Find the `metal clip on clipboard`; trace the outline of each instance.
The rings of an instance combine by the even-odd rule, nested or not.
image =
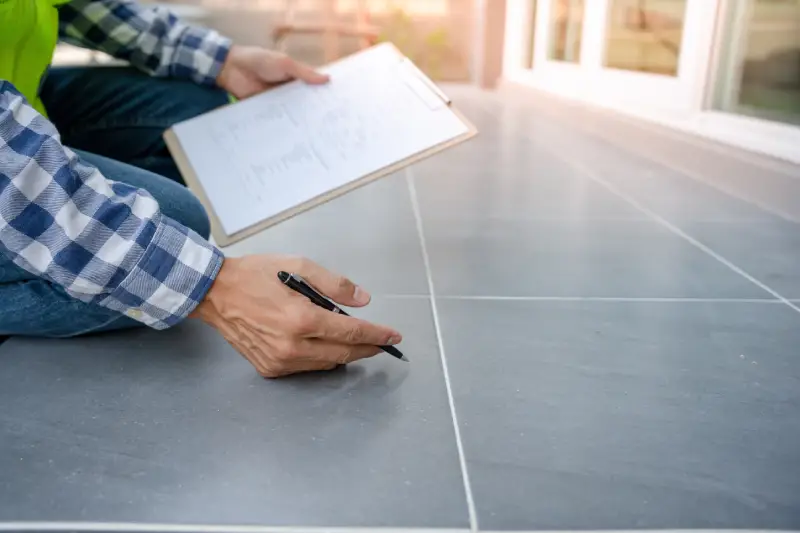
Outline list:
[[[403,78],[408,86],[433,109],[441,107],[442,103],[446,106],[450,106],[452,102],[442,90],[407,57],[403,57],[400,62],[401,68],[411,76]],[[432,100],[431,95],[436,99]]]

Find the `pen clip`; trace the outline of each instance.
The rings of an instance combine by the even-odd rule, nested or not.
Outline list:
[[[407,57],[402,57],[400,62],[402,67],[413,77],[413,79],[438,97],[446,106],[450,106],[452,102],[442,90],[422,71]],[[410,79],[404,79],[410,88],[419,94],[417,84],[410,83]],[[423,95],[419,96],[424,99]]]
[[[304,278],[303,278],[299,275],[294,273],[290,273],[290,277],[294,279],[296,281],[304,284],[308,284],[307,283]]]
[[[292,272],[291,276],[297,283],[305,287],[306,289],[311,291],[319,297],[324,298],[324,297],[314,286],[309,283],[301,276]]]

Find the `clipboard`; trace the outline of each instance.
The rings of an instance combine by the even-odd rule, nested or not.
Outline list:
[[[378,46],[389,46],[396,53],[405,68],[414,73],[413,79],[419,82],[413,90],[419,90],[423,87],[437,98],[442,100],[447,107],[466,128],[466,132],[445,142],[440,143],[352,181],[264,219],[248,227],[230,234],[226,233],[210,199],[173,128],[166,130],[163,135],[166,144],[187,186],[197,197],[206,210],[211,223],[211,232],[216,244],[221,247],[229,246],[307,211],[430,157],[473,138],[478,134],[478,130],[457,108],[448,96],[408,58],[390,43],[381,43],[341,59],[334,63],[365,53]],[[242,102],[234,102],[210,112],[217,113],[231,106],[237,105]]]

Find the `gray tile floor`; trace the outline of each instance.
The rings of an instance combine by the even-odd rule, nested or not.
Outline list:
[[[391,324],[404,332],[408,366],[383,356],[330,373],[263,382],[215,333],[195,323],[161,333],[141,331],[64,342],[12,339],[0,348],[0,530],[21,528],[20,522],[50,521],[27,527],[127,530],[195,525],[329,528],[429,528],[507,530],[685,529],[689,528],[800,529],[800,168],[511,89],[493,95],[455,86],[449,92],[483,132],[477,140],[314,210],[227,251],[231,254],[274,251],[304,254],[353,277],[378,296],[360,315]]]

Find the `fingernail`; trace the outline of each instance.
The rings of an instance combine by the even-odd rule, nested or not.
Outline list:
[[[395,345],[400,343],[402,339],[402,337],[398,334],[391,336],[388,341],[388,345]]]
[[[356,286],[353,297],[356,302],[360,304],[365,304],[369,303],[370,299],[370,295],[360,287]]]

